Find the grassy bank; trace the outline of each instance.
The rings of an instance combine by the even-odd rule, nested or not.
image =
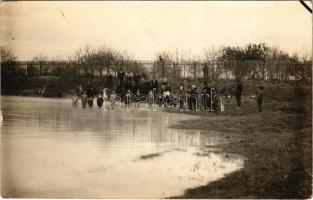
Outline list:
[[[264,112],[258,114],[257,109],[256,102],[247,98],[243,100],[243,107],[239,110],[235,109],[234,101],[230,101],[224,113],[217,115],[211,113],[199,112],[187,113],[203,116],[199,119],[184,121],[174,126],[174,128],[191,129],[202,129],[204,134],[217,134],[229,141],[228,143],[217,146],[228,152],[236,153],[245,156],[247,159],[242,169],[205,186],[186,190],[183,196],[173,198],[302,198],[309,198],[312,193],[312,138],[311,119],[312,115],[311,110],[311,95],[306,95],[299,98],[293,98],[295,101],[274,101],[276,100],[265,101]]]

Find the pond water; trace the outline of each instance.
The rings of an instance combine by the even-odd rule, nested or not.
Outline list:
[[[195,130],[183,130],[168,128],[179,121],[192,118],[186,115],[162,112],[155,112],[134,108],[129,111],[111,110],[99,112],[92,108],[81,109],[81,107],[73,108],[70,99],[57,99],[26,97],[1,96],[1,105],[3,120],[1,131],[1,186],[2,194],[12,197],[27,197],[38,198],[51,197],[76,198],[80,197],[91,198],[163,198],[183,194],[184,190],[203,185],[221,178],[227,174],[240,169],[243,165],[243,160],[240,156],[213,150],[205,156],[201,155],[206,144],[212,146],[218,139],[214,138]]]

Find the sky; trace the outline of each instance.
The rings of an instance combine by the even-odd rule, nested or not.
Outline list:
[[[312,55],[312,15],[297,1],[241,1],[224,1],[220,2],[214,1],[200,1],[192,2],[180,1],[138,2],[125,1],[89,2],[85,1],[45,2],[22,2],[0,2],[0,9],[0,39],[1,45],[9,49],[21,60],[30,60],[38,54],[44,54],[51,58],[55,57],[66,58],[74,53],[76,49],[88,45],[96,47],[103,45],[126,52],[135,59],[144,60],[153,60],[158,52],[167,51],[179,56],[189,54],[201,56],[206,49],[237,45],[242,46],[249,43],[263,43],[283,49],[291,54],[295,52],[301,55],[307,54]],[[306,2],[311,6],[311,2]]]

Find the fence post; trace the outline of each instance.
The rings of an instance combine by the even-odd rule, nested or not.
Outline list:
[[[225,68],[225,72],[226,80],[228,80],[228,69],[227,62],[225,66],[225,61],[223,61],[223,65]]]
[[[196,81],[197,76],[196,78],[196,62],[193,63],[194,67],[194,78]]]
[[[26,61],[25,65],[26,63],[25,74],[27,78],[28,75],[28,63]]]

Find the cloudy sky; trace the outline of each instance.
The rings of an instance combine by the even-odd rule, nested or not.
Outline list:
[[[178,55],[188,52],[199,55],[203,53],[204,49],[229,45],[244,45],[248,43],[255,43],[264,42],[281,48],[291,53],[296,52],[302,54],[312,54],[312,16],[298,1],[270,2],[265,1],[253,2],[164,2],[132,2],[128,1],[88,2],[68,2],[4,2],[0,3],[1,13],[1,37],[0,41],[3,46],[10,49],[17,55],[19,60],[27,60],[38,54],[42,53],[52,57],[60,56],[64,58],[71,54],[78,48],[87,45],[96,46],[103,45],[129,52],[134,59],[148,60],[153,59],[157,52],[166,50],[175,53],[178,48]]]

